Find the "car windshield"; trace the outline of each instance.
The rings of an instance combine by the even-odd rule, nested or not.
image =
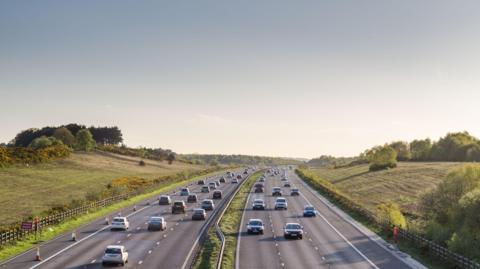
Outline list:
[[[275,191],[280,191],[282,189],[280,188],[276,187],[272,189]]]
[[[301,229],[301,226],[298,224],[287,224],[286,227],[286,229]]]
[[[314,211],[315,210],[314,207],[305,207],[305,210],[310,211]]]
[[[250,221],[249,224],[255,226],[261,226],[262,224],[262,222],[260,221],[254,220],[256,221]]]
[[[174,205],[178,206],[182,206],[183,204],[183,202],[175,202]]]
[[[259,204],[263,204],[263,201],[261,200],[257,200],[255,201],[254,202],[254,203]]]
[[[113,222],[122,222],[123,224],[124,220],[125,219],[119,218],[115,218],[114,217]]]
[[[292,189],[292,192],[298,192],[300,190],[296,189]]]
[[[213,202],[209,201],[203,201],[203,204],[211,204]]]
[[[150,221],[152,223],[161,223],[162,221],[162,219],[158,218],[151,218]]]
[[[107,254],[121,254],[121,249],[119,248],[107,248],[105,252]]]
[[[277,199],[277,202],[283,203],[287,201],[284,199]]]
[[[203,214],[204,212],[204,210],[200,209],[196,210],[195,209],[194,214]]]

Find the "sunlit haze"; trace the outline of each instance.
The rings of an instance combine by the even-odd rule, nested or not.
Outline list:
[[[8,142],[20,131],[28,128],[73,123],[107,126],[117,125],[122,131],[127,145],[169,148],[180,153],[248,154],[308,158],[326,154],[341,156],[355,155],[372,146],[386,142],[430,137],[435,140],[449,132],[466,130],[480,137],[478,101],[480,97],[480,2],[474,1],[412,1],[275,1],[96,1],[1,1],[0,6],[0,121],[2,125],[0,142]]]

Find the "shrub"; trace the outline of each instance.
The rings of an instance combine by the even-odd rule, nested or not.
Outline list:
[[[96,144],[94,139],[92,135],[88,129],[83,129],[79,131],[78,131],[76,135],[76,142],[75,147],[77,150],[86,151],[90,151],[94,148]]]
[[[389,223],[397,226],[401,228],[406,228],[406,220],[397,204],[390,202],[381,204],[377,207],[378,211],[378,216],[380,219]]]
[[[146,164],[144,160],[140,160],[139,163],[140,166],[145,166]]]

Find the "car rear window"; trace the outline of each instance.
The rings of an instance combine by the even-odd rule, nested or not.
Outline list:
[[[119,218],[115,218],[114,217],[113,222],[122,222],[123,224],[124,220],[124,219]]]
[[[286,227],[288,229],[301,229],[301,226],[298,224],[287,224]]]
[[[277,199],[277,202],[285,202],[287,200],[283,199]]]
[[[312,207],[306,207],[305,210],[312,211],[315,209]]]
[[[121,254],[121,249],[119,248],[107,248],[105,252],[107,254]]]
[[[250,221],[250,223],[248,224],[258,226],[262,225],[262,222],[258,221]]]
[[[196,210],[193,212],[196,214],[203,214],[204,212],[204,210],[200,209]]]
[[[183,202],[175,202],[174,205],[178,206],[182,206],[183,204]]]

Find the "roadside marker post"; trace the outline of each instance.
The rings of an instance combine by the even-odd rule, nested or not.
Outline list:
[[[72,233],[72,241],[76,241],[76,233],[74,230]]]
[[[41,261],[40,252],[40,248],[38,247],[37,246],[36,251],[35,261]]]
[[[135,206],[134,204],[133,211],[136,211],[136,205]]]
[[[105,225],[109,225],[109,220],[108,216],[106,217],[105,218]]]

